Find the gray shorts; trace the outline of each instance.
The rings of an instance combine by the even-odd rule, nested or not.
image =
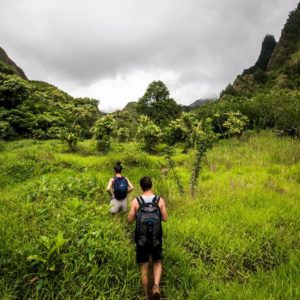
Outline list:
[[[124,211],[126,211],[127,207],[127,196],[125,199],[121,200],[120,200],[113,198],[111,199],[110,204],[111,207],[109,211],[113,214]]]

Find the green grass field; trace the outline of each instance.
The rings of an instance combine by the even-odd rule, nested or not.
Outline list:
[[[130,199],[139,193],[138,181],[141,176],[148,175],[153,178],[156,192],[165,198],[170,219],[164,225],[164,271],[161,285],[164,294],[169,300],[182,299],[256,299],[300,299],[300,142],[287,138],[275,138],[271,132],[263,132],[259,134],[251,133],[249,141],[243,142],[233,139],[220,141],[207,155],[196,192],[196,196],[192,199],[189,184],[195,153],[183,154],[179,145],[175,150],[174,158],[177,173],[182,181],[185,191],[184,196],[180,196],[172,171],[168,167],[163,155],[150,155],[143,152],[137,143],[113,144],[111,152],[106,156],[97,154],[94,141],[86,141],[79,144],[77,153],[68,153],[59,141],[24,140],[0,143],[0,299],[139,299],[141,292],[138,269],[135,263],[135,253],[132,238],[135,225],[127,225],[126,215],[113,217],[108,214],[109,200],[105,190],[108,179],[113,175],[112,166],[120,159],[125,167],[124,174],[130,178],[135,187]]]

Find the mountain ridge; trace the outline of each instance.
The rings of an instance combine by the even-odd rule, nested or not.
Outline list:
[[[7,71],[7,73],[12,72],[24,79],[28,79],[23,70],[10,58],[2,47],[0,47],[0,61],[1,61],[6,65],[10,66],[11,68],[6,69]],[[2,66],[1,70],[5,72],[5,66]]]
[[[267,34],[262,43],[260,54],[256,63],[251,67],[244,70],[241,74],[237,76],[233,83],[229,83],[225,89],[220,94],[220,99],[222,99],[226,96],[241,96],[252,97],[260,91],[266,88],[285,88],[294,90],[300,88],[300,2],[295,9],[289,15],[283,28],[278,42],[276,42],[274,36]]]

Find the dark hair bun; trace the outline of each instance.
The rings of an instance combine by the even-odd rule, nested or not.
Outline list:
[[[123,168],[120,161],[117,161],[115,166],[114,167],[115,172],[117,173],[121,173]]]

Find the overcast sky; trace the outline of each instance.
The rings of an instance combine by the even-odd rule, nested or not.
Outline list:
[[[170,90],[171,95],[178,103],[189,104],[198,99],[215,96],[244,69],[254,64],[258,57],[264,34],[273,34],[277,41],[290,11],[296,8],[298,0],[72,0],[0,0],[0,45],[8,54],[25,72],[29,79],[48,81],[75,97],[92,97],[100,100],[100,109],[106,111],[124,107],[128,101],[137,101],[144,93],[149,83],[155,80],[162,80]]]

